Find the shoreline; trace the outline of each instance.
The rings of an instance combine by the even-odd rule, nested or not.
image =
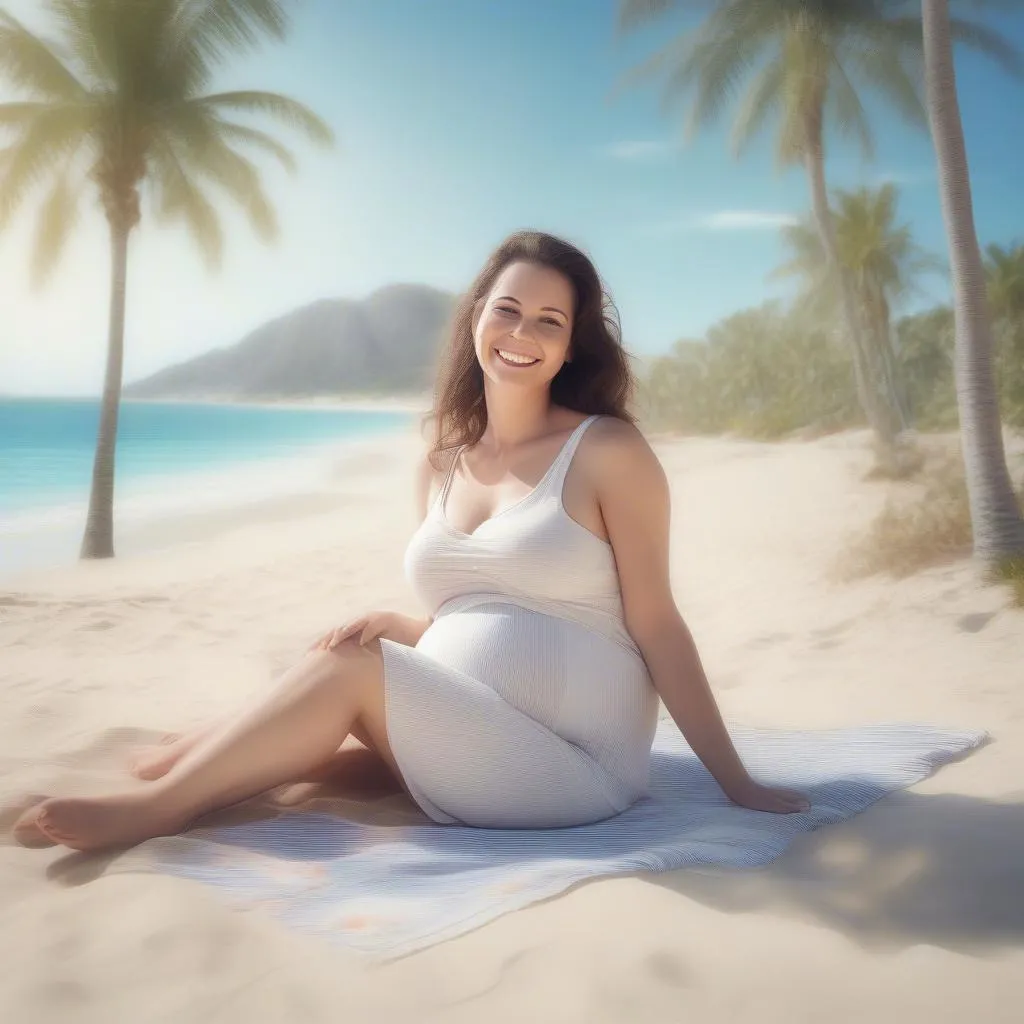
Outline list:
[[[413,395],[386,395],[375,397],[360,395],[330,397],[312,396],[305,398],[283,398],[243,399],[231,396],[205,395],[204,396],[172,398],[121,398],[122,404],[199,405],[218,405],[238,407],[302,411],[307,410],[322,410],[360,412],[400,412],[412,414],[424,414],[429,410],[432,396],[417,397]]]
[[[373,487],[382,474],[387,476],[397,460],[414,459],[421,448],[417,422],[393,430],[319,442],[281,462],[279,455],[233,462],[215,469],[205,467],[148,481],[153,491],[115,499],[115,543],[119,561],[132,560],[177,547],[218,538],[261,522],[300,519],[304,516],[343,510],[347,501]],[[71,501],[22,511],[0,526],[0,543],[30,553],[0,564],[0,589],[30,585],[38,573],[50,579],[55,573],[72,572],[83,564],[76,555],[83,531],[88,492]],[[253,487],[262,473],[274,481],[276,471],[298,463],[319,467],[313,476],[305,474],[289,486]],[[201,507],[182,507],[181,499],[170,503],[169,497],[184,488],[186,493],[198,488],[204,499]]]
[[[211,405],[303,411],[319,409],[360,412],[403,412],[411,414],[426,414],[432,405],[432,394],[425,393],[418,396],[414,394],[401,394],[374,396],[358,394],[334,396],[312,396],[305,398],[279,398],[244,399],[234,396],[210,394],[192,397],[143,398],[122,396],[119,404],[184,405]],[[100,395],[74,395],[10,394],[0,396],[0,401],[59,401],[100,403]]]

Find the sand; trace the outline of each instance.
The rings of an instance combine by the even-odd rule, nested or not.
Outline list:
[[[836,554],[882,505],[886,486],[863,481],[869,458],[864,435],[847,434],[807,443],[763,445],[722,440],[655,440],[674,487],[673,580],[728,720],[809,728],[900,719],[991,730],[997,742],[848,822],[802,838],[776,864],[759,871],[707,875],[684,872],[598,881],[395,963],[375,968],[260,915],[229,910],[212,889],[165,877],[104,874],[106,859],[16,848],[0,838],[0,1019],[17,1024],[390,1021],[717,1022],[1018,1021],[1024,951],[1024,612],[1010,608],[1005,590],[984,585],[970,562],[953,563],[902,581],[835,582],[830,571]],[[97,792],[115,780],[132,742],[200,722],[271,682],[319,631],[369,607],[417,611],[401,575],[402,550],[414,522],[410,476],[417,445],[410,436],[363,460],[350,488],[190,524],[116,561],[39,573],[0,586],[0,802],[10,804],[33,792]]]

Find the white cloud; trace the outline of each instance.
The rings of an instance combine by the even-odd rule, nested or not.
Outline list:
[[[773,211],[745,209],[720,210],[697,219],[697,226],[711,230],[753,230],[774,229],[795,224],[798,219],[792,214],[782,211]]]
[[[764,231],[792,225],[798,222],[798,217],[784,211],[745,209],[726,209],[703,214],[690,214],[668,217],[657,223],[650,223],[641,229],[645,234],[665,235],[712,231]]]
[[[627,162],[644,162],[658,159],[671,151],[672,147],[666,140],[624,140],[605,146],[602,152],[611,159]]]

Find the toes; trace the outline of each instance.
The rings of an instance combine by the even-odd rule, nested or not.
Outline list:
[[[79,849],[76,827],[78,816],[75,812],[75,802],[57,801],[42,806],[37,817],[37,826],[40,832],[55,844],[69,847],[73,849]]]
[[[59,840],[52,838],[43,823],[44,813],[41,805],[37,805],[28,810],[19,817],[12,827],[13,838],[21,846],[34,849],[50,847],[57,844]]]
[[[37,827],[40,833],[50,841],[54,845],[62,845],[67,843],[68,836],[57,828],[44,811],[40,813],[37,819]]]
[[[18,845],[30,849],[45,849],[58,844],[58,840],[53,839],[38,823],[34,822],[32,826],[14,830],[14,838]]]

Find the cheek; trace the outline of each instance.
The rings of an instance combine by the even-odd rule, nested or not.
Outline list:
[[[570,336],[568,332],[560,332],[545,343],[545,347],[551,356],[563,360],[569,354],[570,344]]]

